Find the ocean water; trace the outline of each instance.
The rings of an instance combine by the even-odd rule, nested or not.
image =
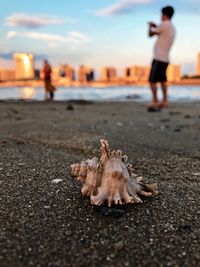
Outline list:
[[[84,87],[80,88],[72,87],[68,88],[62,87],[57,88],[55,95],[55,100],[61,101],[64,100],[79,100],[102,101],[132,101],[145,102],[150,100],[151,96],[149,88],[146,86],[124,86],[122,87],[93,88],[88,87]],[[40,101],[44,99],[44,89],[41,87],[36,88],[30,87],[15,87],[11,88],[0,88],[0,100],[36,100]],[[171,86],[169,89],[169,98],[171,102],[187,102],[200,101],[200,86]],[[159,97],[161,97],[161,90],[159,90]]]

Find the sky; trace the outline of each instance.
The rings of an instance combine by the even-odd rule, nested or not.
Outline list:
[[[200,50],[200,0],[116,0],[33,0],[0,0],[1,9],[0,10],[0,67],[10,67],[13,65],[12,56],[13,52],[29,52],[34,53],[36,60],[36,64],[39,68],[43,59],[47,58],[53,66],[58,66],[63,63],[71,64],[77,67],[82,64],[97,68],[104,66],[114,66],[121,70],[126,66],[135,65],[147,65],[151,63],[152,57],[152,49],[156,38],[147,38],[147,22],[152,21],[158,24],[160,21],[160,11],[163,6],[172,5],[176,11],[173,21],[177,31],[176,41],[171,52],[171,63],[176,64],[182,64],[182,73],[194,73],[197,54]]]

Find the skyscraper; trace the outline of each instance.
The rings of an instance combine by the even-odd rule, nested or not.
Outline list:
[[[150,66],[141,66],[133,65],[125,69],[124,72],[124,80],[127,82],[144,82],[148,81],[148,79],[150,71]]]
[[[101,80],[104,82],[115,82],[117,79],[117,72],[116,68],[112,67],[102,67],[101,72]]]
[[[14,53],[15,71],[15,78],[18,79],[33,79],[34,77],[34,58],[33,54],[27,53]]]
[[[11,81],[15,79],[15,73],[14,69],[0,69],[0,81]]]
[[[197,67],[196,71],[197,75],[200,75],[200,51],[197,55]]]
[[[180,65],[178,65],[170,64],[167,69],[167,78],[169,82],[175,82],[180,81],[181,77],[181,69]]]
[[[66,64],[61,64],[60,67],[60,71],[61,77],[65,77],[67,80],[71,81],[75,80],[75,71],[72,65]]]
[[[82,83],[86,82],[90,82],[94,80],[94,70],[92,68],[82,65],[81,65],[78,70],[78,81]]]

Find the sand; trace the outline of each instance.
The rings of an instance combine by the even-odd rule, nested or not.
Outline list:
[[[173,104],[169,109],[156,113],[148,113],[144,104],[132,103],[101,103],[79,102],[75,103],[63,102],[46,103],[42,102],[0,102],[0,109],[0,266],[12,267],[25,266],[44,267],[70,266],[74,267],[85,266],[190,266],[200,266],[200,189],[199,185],[200,177],[200,103],[182,104]],[[111,148],[121,149],[129,156],[129,160],[134,166],[137,173],[145,177],[146,181],[153,182],[157,181],[160,194],[153,198],[143,198],[143,204],[123,206],[119,208],[121,212],[117,217],[115,212],[107,215],[103,210],[90,205],[88,198],[82,196],[80,192],[81,185],[70,176],[70,164],[95,155],[99,155],[99,138],[109,139]]]

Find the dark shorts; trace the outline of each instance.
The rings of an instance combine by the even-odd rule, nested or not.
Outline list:
[[[166,73],[167,69],[169,63],[164,62],[160,61],[154,59],[152,63],[151,68],[149,79],[149,81],[150,83],[165,82],[167,81],[167,77]]]

